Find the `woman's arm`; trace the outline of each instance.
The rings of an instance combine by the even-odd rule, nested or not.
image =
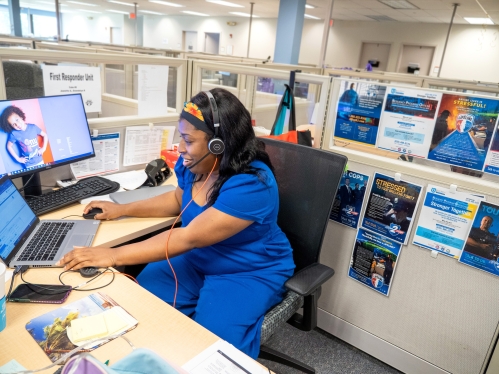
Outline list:
[[[95,215],[95,219],[100,219],[100,220],[117,218],[122,216],[145,217],[164,217],[175,216],[179,214],[182,200],[183,190],[177,187],[175,191],[171,191],[158,196],[153,197],[149,199],[139,201],[127,204],[119,204],[101,201],[91,201],[84,209],[84,215],[93,208],[99,208],[103,210],[103,213]]]
[[[238,233],[254,222],[237,218],[210,207],[198,216],[186,227],[173,229],[155,236],[145,241],[116,248],[109,248],[95,247],[91,248],[81,247],[77,248],[65,255],[56,266],[64,265],[65,269],[71,269],[75,270],[88,266],[107,267],[146,263],[163,260],[166,258],[166,244],[168,236],[171,230],[171,235],[168,245],[168,253],[171,258],[195,248],[200,248],[215,244],[228,238]]]

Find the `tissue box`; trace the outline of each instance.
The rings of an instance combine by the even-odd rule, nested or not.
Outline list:
[[[178,144],[174,144],[173,146],[173,150],[162,150],[161,153],[161,157],[171,169],[173,169],[180,155],[180,154],[177,149],[178,148]]]

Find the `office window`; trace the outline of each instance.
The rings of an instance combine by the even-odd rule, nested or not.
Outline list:
[[[57,36],[57,24],[56,17],[52,16],[47,16],[34,14],[33,19],[34,37],[52,37]]]
[[[1,7],[0,10],[0,34],[11,34],[10,18],[8,8]]]

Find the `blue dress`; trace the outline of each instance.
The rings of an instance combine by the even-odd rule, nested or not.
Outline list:
[[[176,308],[206,328],[255,359],[259,352],[261,327],[265,313],[274,305],[281,301],[284,291],[284,282],[293,274],[294,264],[290,245],[286,237],[277,224],[277,217],[279,205],[277,184],[271,171],[263,162],[255,161],[250,164],[258,170],[259,175],[239,174],[232,177],[224,183],[213,208],[238,218],[253,221],[251,225],[235,235],[212,246],[196,248],[170,260],[177,275],[179,287],[176,303]],[[174,281],[169,265],[165,260],[147,265],[138,278],[139,284],[166,302],[172,305],[175,289]],[[182,209],[193,198],[191,193],[195,175],[183,166],[181,157],[175,167],[179,187],[183,190]],[[182,215],[182,227],[186,226],[197,216],[207,209],[207,206],[199,206],[193,201]]]

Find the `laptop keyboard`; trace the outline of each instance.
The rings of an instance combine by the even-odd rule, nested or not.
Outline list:
[[[50,261],[54,259],[61,245],[68,233],[74,225],[74,222],[42,222],[38,230],[18,258],[17,261]]]

